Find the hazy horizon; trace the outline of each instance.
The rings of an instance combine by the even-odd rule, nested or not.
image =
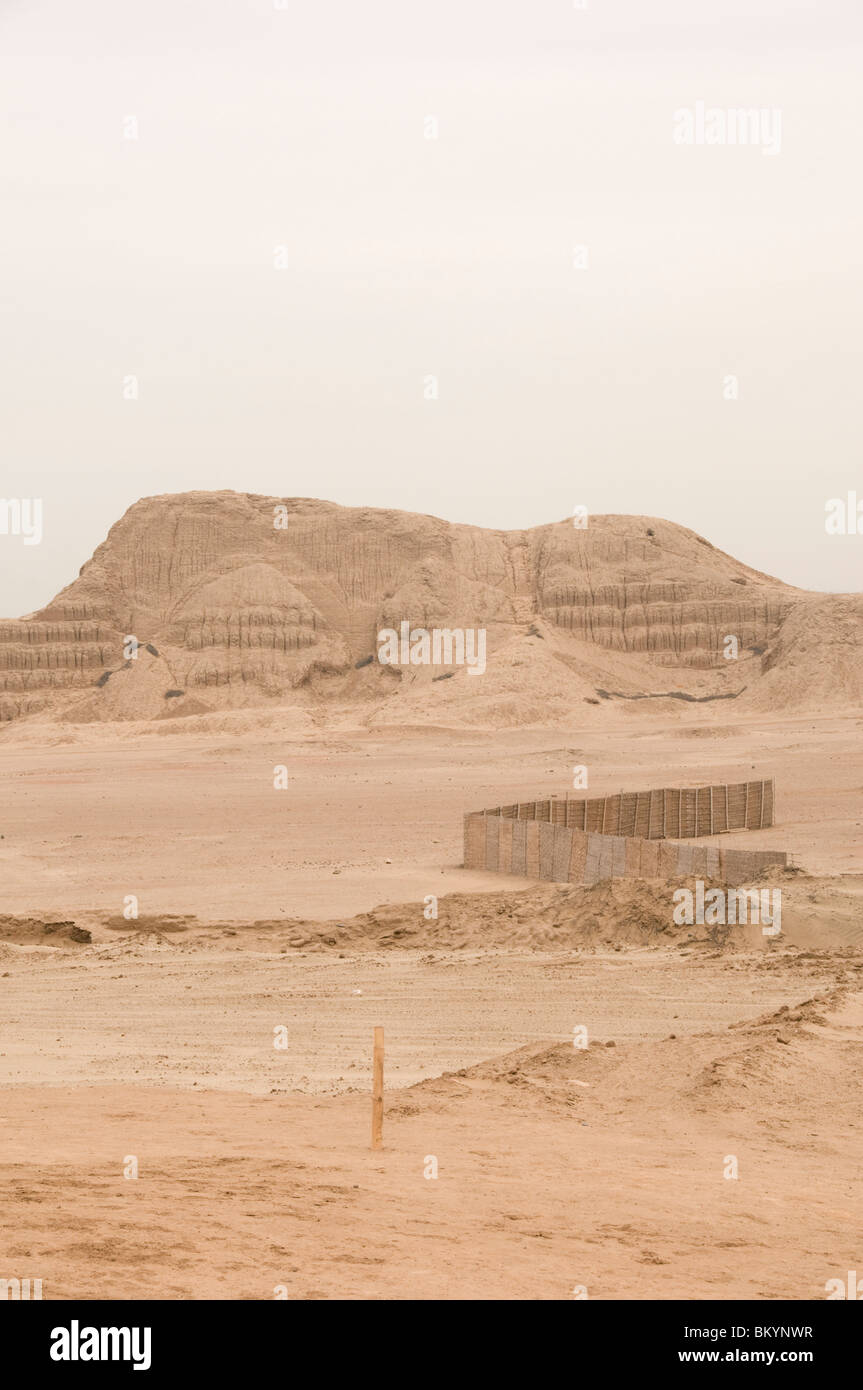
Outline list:
[[[860,14],[844,0],[813,7],[789,0],[658,1],[647,14],[637,2],[442,0],[428,11],[386,0],[366,4],[201,0],[136,8],[106,0],[29,0],[0,9],[4,156],[4,450],[0,498],[43,498],[45,535],[40,546],[0,534],[0,615],[37,611],[71,580],[126,509],[144,495],[221,488],[422,512],[493,529],[529,529],[587,507],[589,512],[658,516],[688,527],[748,565],[803,588],[832,592],[861,590],[863,536],[825,534],[825,501],[863,489],[855,403],[863,362],[860,340]],[[675,144],[675,113],[699,106],[782,113],[758,148]]]

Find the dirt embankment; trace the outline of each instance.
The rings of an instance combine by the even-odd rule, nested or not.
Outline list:
[[[863,879],[856,875],[820,879],[795,869],[772,869],[754,883],[738,889],[737,915],[743,919],[742,895],[749,891],[745,920],[711,922],[708,909],[703,922],[685,920],[691,895],[692,917],[697,917],[699,892],[696,878],[662,881],[608,880],[589,887],[545,884],[486,893],[454,893],[416,903],[387,904],[349,918],[325,921],[297,918],[261,919],[250,922],[206,921],[190,915],[147,914],[133,920],[97,912],[79,914],[75,921],[56,921],[35,917],[0,916],[0,941],[22,945],[77,948],[92,939],[97,950],[123,933],[130,939],[182,938],[190,948],[219,939],[236,947],[325,951],[399,948],[450,949],[611,949],[689,947],[750,951],[788,946],[852,952],[863,950]],[[705,897],[714,889],[723,894],[723,885],[706,882],[703,887]],[[761,910],[766,900],[770,915],[762,921]],[[772,917],[779,910],[779,931]],[[713,900],[722,908],[723,896]]]

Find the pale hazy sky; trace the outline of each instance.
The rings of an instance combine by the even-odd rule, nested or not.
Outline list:
[[[859,0],[588,0],[589,9],[558,0],[171,0],[0,0],[2,377],[3,427],[0,497],[43,497],[46,533],[39,547],[0,534],[0,616],[37,608],[73,577],[125,508],[144,494],[220,488],[410,509],[497,528],[522,528],[570,515],[573,509],[658,515],[690,526],[746,562],[804,587],[861,589],[863,536],[826,536],[824,500],[863,487],[860,435],[863,73]],[[781,108],[781,150],[674,144],[673,112],[701,101],[712,107]],[[739,377],[739,400],[723,400],[723,378]],[[123,400],[123,379],[138,376],[139,399]],[[438,377],[438,400],[423,399],[426,376]],[[288,269],[274,269],[274,246],[287,246]],[[587,246],[587,269],[573,267],[573,246]]]

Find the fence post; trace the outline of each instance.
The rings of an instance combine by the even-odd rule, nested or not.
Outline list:
[[[382,1145],[383,1100],[384,1050],[384,1030],[382,1026],[374,1026],[372,1110],[372,1149],[379,1149]]]

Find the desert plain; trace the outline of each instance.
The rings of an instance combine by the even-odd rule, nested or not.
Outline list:
[[[174,610],[194,588],[236,580],[235,546],[216,536],[216,578],[200,559],[159,576],[170,603],[139,593],[155,549],[139,533],[127,547],[136,575],[110,625],[153,646],[140,662],[55,659],[75,679],[36,698],[16,676],[0,738],[0,1168],[2,1278],[41,1278],[46,1299],[818,1299],[860,1265],[863,1025],[863,773],[860,653],[847,645],[848,599],[790,594],[751,605],[746,681],[709,656],[710,603],[725,602],[720,579],[708,574],[695,598],[678,588],[665,547],[658,604],[682,616],[645,644],[579,632],[531,590],[529,544],[507,540],[507,604],[485,674],[380,696],[357,688],[374,625],[408,603],[397,598],[340,631],[315,579],[315,643],[326,619],[328,654],[280,699],[276,672],[235,680],[232,661],[255,641],[224,637],[222,682],[178,668],[180,651],[201,652]],[[468,810],[572,792],[573,768],[588,767],[591,793],[775,777],[775,825],[709,840],[786,850],[790,862],[764,879],[782,892],[782,934],[674,923],[671,882],[612,879],[585,888],[463,868],[462,818]],[[114,641],[85,632],[112,566],[97,553],[82,599],[6,628],[7,652]],[[299,604],[259,569],[234,586],[234,605],[259,592],[247,633]],[[386,1044],[383,1146],[370,1147],[372,1033],[382,1025]],[[660,523],[613,517],[598,549],[611,565],[619,535],[628,569],[654,562],[626,551],[635,523],[652,539]],[[623,577],[624,611],[637,579],[642,607],[659,581],[641,572]],[[196,623],[219,625],[213,602],[197,596]],[[472,562],[485,585],[495,569],[486,553]],[[594,587],[582,607],[615,606]],[[715,630],[743,621],[725,608]],[[756,589],[781,585],[744,571]],[[30,670],[14,653],[2,670]],[[418,549],[429,585],[428,539]]]

